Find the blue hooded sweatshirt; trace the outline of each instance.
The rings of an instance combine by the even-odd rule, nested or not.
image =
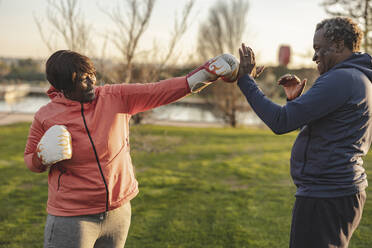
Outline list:
[[[277,105],[267,98],[248,74],[239,79],[238,84],[252,108],[267,126],[276,134],[283,134],[301,128],[292,149],[290,162],[292,179],[297,187],[296,196],[328,198],[346,196],[364,191],[368,184],[362,157],[366,155],[370,147],[372,139],[372,58],[369,54],[354,53],[350,58],[336,65],[327,72],[318,77],[313,86],[304,94],[289,102],[284,106]]]

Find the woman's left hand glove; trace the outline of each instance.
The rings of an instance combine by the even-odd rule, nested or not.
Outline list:
[[[233,55],[229,54],[222,54],[218,56],[209,60],[204,64],[191,72],[186,76],[188,83],[192,93],[197,92],[204,88],[212,82],[216,80],[220,77],[226,82],[233,82],[237,80],[237,76],[239,67],[239,62]]]
[[[65,126],[61,125],[54,125],[45,132],[38,145],[36,150],[37,156],[41,162],[45,166],[54,164],[62,160],[71,159],[72,155],[71,135]]]

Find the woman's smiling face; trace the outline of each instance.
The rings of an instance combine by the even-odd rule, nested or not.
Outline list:
[[[75,72],[73,75],[73,81],[75,81],[75,87],[72,91],[68,93],[66,97],[72,100],[78,101],[81,102],[89,102],[94,100],[95,96],[94,86],[96,83],[96,78],[94,74],[85,73],[80,76],[77,76]]]

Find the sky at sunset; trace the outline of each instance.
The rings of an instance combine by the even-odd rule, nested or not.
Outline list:
[[[291,46],[293,56],[291,66],[305,65],[309,66],[313,64],[311,60],[312,44],[313,35],[316,24],[323,19],[328,17],[320,5],[321,0],[249,0],[250,6],[248,13],[246,32],[243,39],[245,43],[253,48],[257,55],[258,63],[275,65],[277,61],[278,47],[283,44]],[[0,40],[0,57],[43,58],[49,57],[50,53],[42,41],[34,20],[34,15],[45,19],[46,0],[0,0],[0,28],[2,32]],[[173,24],[174,17],[176,12],[180,13],[187,0],[157,0],[149,27],[140,43],[140,49],[150,49],[155,39],[160,44],[166,44]],[[97,6],[102,6],[109,11],[115,6],[116,0],[79,0],[80,8],[87,21],[91,26],[97,52],[102,48],[103,36],[113,25],[109,18]],[[178,46],[181,54],[185,56],[195,50],[197,39],[196,35],[200,24],[207,18],[208,10],[217,0],[197,0],[192,14],[193,18],[190,28],[185,36]],[[110,45],[107,53],[114,58],[119,53]],[[62,45],[57,49],[66,49]],[[230,52],[237,54],[237,50]]]

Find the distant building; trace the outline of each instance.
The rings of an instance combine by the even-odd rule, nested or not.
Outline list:
[[[278,59],[279,61],[279,65],[281,66],[285,66],[285,67],[290,63],[291,51],[290,46],[286,45],[281,45],[279,49]]]

